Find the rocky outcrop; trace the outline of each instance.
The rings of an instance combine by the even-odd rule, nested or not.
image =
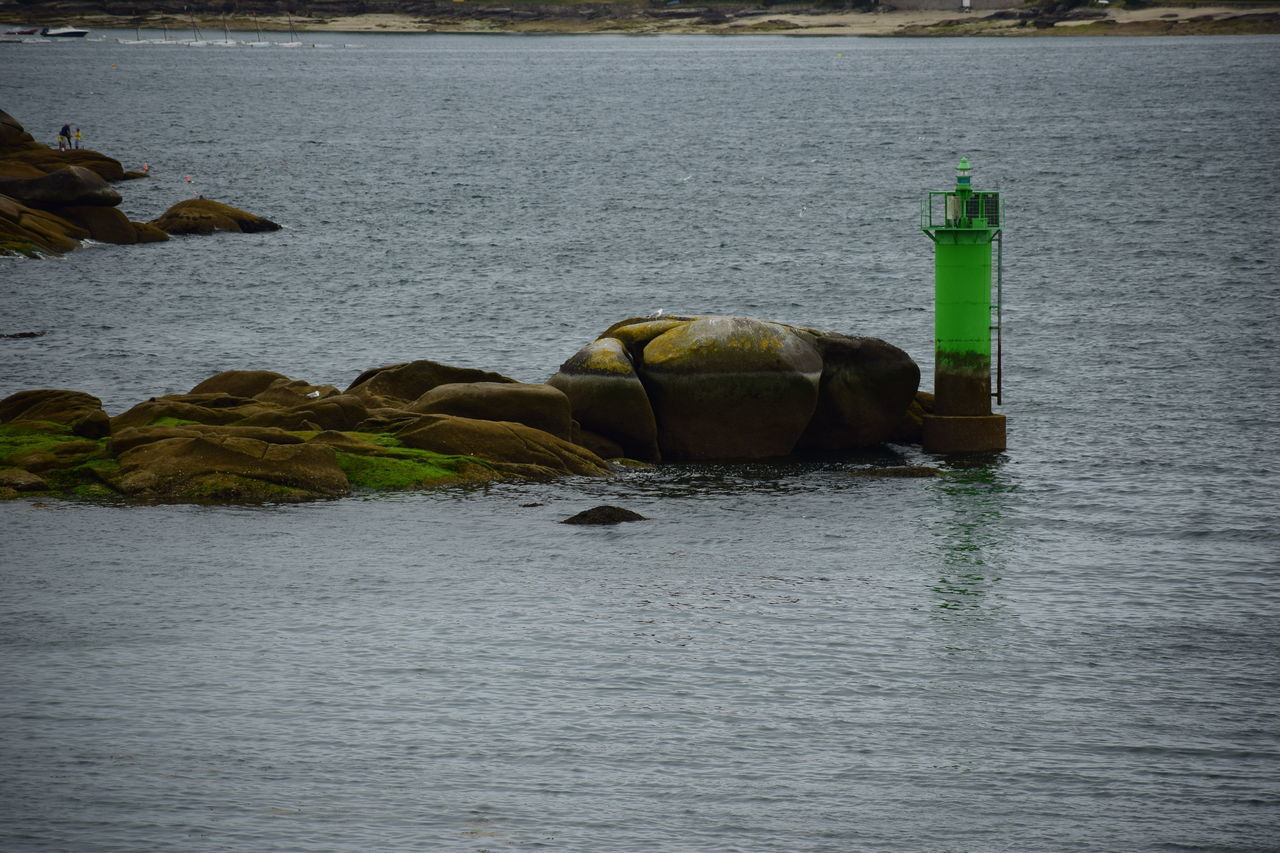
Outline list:
[[[549,384],[520,383],[495,373],[422,360],[366,370],[344,392],[265,370],[230,370],[208,378],[185,393],[149,398],[110,419],[92,395],[64,390],[23,391],[0,402],[0,496],[49,493],[153,501],[291,501],[330,498],[356,490],[419,489],[442,484],[610,475],[619,456],[696,460],[780,457],[794,453],[841,451],[916,437],[932,399],[917,392],[919,370],[906,354],[885,342],[741,317],[698,316],[623,321],[567,360]]]
[[[59,215],[86,230],[90,238],[99,242],[123,245],[142,243],[163,242],[169,239],[168,235],[151,225],[129,220],[124,213],[113,207],[93,206],[69,206],[58,209]]]
[[[14,117],[0,110],[0,255],[22,255],[35,258],[72,251],[85,240],[124,245],[167,241],[170,234],[205,234],[221,231],[246,233],[279,230],[278,223],[212,200],[195,199],[179,202],[151,223],[134,222],[117,209],[122,195],[108,183],[147,176],[143,173],[126,172],[118,161],[96,151],[85,149],[58,151],[36,141]]]
[[[842,451],[872,446],[890,438],[912,401],[919,382],[919,367],[901,350],[878,339],[853,337],[742,317],[692,316],[631,319],[614,325],[564,363],[549,383],[564,392],[571,402],[573,415],[584,429],[620,446],[640,459],[699,460],[779,457],[798,452]]]
[[[61,254],[79,247],[80,241],[90,236],[88,230],[66,219],[51,213],[26,206],[6,196],[0,195],[0,255],[23,255],[31,257],[39,257],[46,254]]]
[[[0,195],[5,195],[29,206],[45,209],[55,209],[73,206],[116,206],[122,201],[121,195],[97,174],[83,167],[70,165],[36,178],[18,178],[0,177]]]
[[[85,239],[124,244],[168,240],[168,236],[144,224],[131,221],[114,207],[121,202],[121,194],[107,183],[128,177],[119,162],[98,152],[85,149],[57,152],[34,140],[13,117],[0,110],[0,255],[13,254],[35,257],[72,251]]]
[[[567,398],[553,387],[496,381],[435,386],[411,401],[370,411],[369,400],[389,401],[365,388],[367,397],[301,381],[270,371],[226,371],[197,384],[189,393],[150,398],[109,419],[97,398],[80,392],[53,390],[19,392],[0,402],[0,497],[47,493],[149,501],[254,502],[326,499],[357,490],[410,489],[507,479],[547,479],[566,476],[610,476],[606,461],[571,440],[574,430]],[[368,372],[366,380],[387,391],[421,387],[427,377],[498,376],[424,361]],[[437,413],[441,409],[469,413],[470,418]]]
[[[495,382],[470,382],[438,385],[407,406],[408,411],[424,414],[444,414],[476,419],[498,421],[513,421],[548,433],[566,441],[573,440],[573,421],[569,399],[563,392],[549,385]]]
[[[211,234],[215,232],[252,233],[280,230],[280,225],[268,219],[247,212],[223,203],[207,199],[197,198],[178,202],[149,224],[170,235]]]

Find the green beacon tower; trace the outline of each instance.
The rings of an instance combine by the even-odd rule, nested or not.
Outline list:
[[[955,190],[931,192],[921,202],[921,228],[935,244],[935,391],[934,412],[924,418],[923,445],[926,452],[949,453],[1002,451],[1006,445],[1005,416],[992,413],[992,399],[1002,403],[1002,367],[1000,329],[1002,286],[1002,214],[998,192],[974,192],[968,158],[962,158],[957,167]],[[993,331],[996,341],[994,364],[995,388],[993,392]]]

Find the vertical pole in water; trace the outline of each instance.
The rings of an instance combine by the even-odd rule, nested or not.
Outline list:
[[[921,228],[935,242],[935,410],[924,421],[924,449],[929,452],[986,452],[1005,449],[1005,417],[991,412],[991,349],[992,245],[1001,232],[1002,213],[997,192],[975,192],[970,183],[970,164],[965,157],[958,164],[955,191],[929,193],[922,203]]]

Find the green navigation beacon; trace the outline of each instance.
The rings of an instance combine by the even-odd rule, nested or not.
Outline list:
[[[955,191],[929,192],[921,205],[921,229],[935,242],[935,411],[924,419],[923,446],[927,452],[950,453],[999,451],[1006,447],[1005,416],[992,413],[992,398],[1001,403],[1002,389],[1000,337],[1002,214],[998,192],[974,192],[967,157],[958,164]],[[996,388],[992,390],[992,331],[997,339],[995,364]],[[993,246],[996,255],[995,298],[993,303]]]

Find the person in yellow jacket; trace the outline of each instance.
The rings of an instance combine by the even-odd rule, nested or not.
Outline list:
[[[80,128],[76,126],[74,133],[74,146],[77,150],[81,148],[81,144],[82,136]]]

